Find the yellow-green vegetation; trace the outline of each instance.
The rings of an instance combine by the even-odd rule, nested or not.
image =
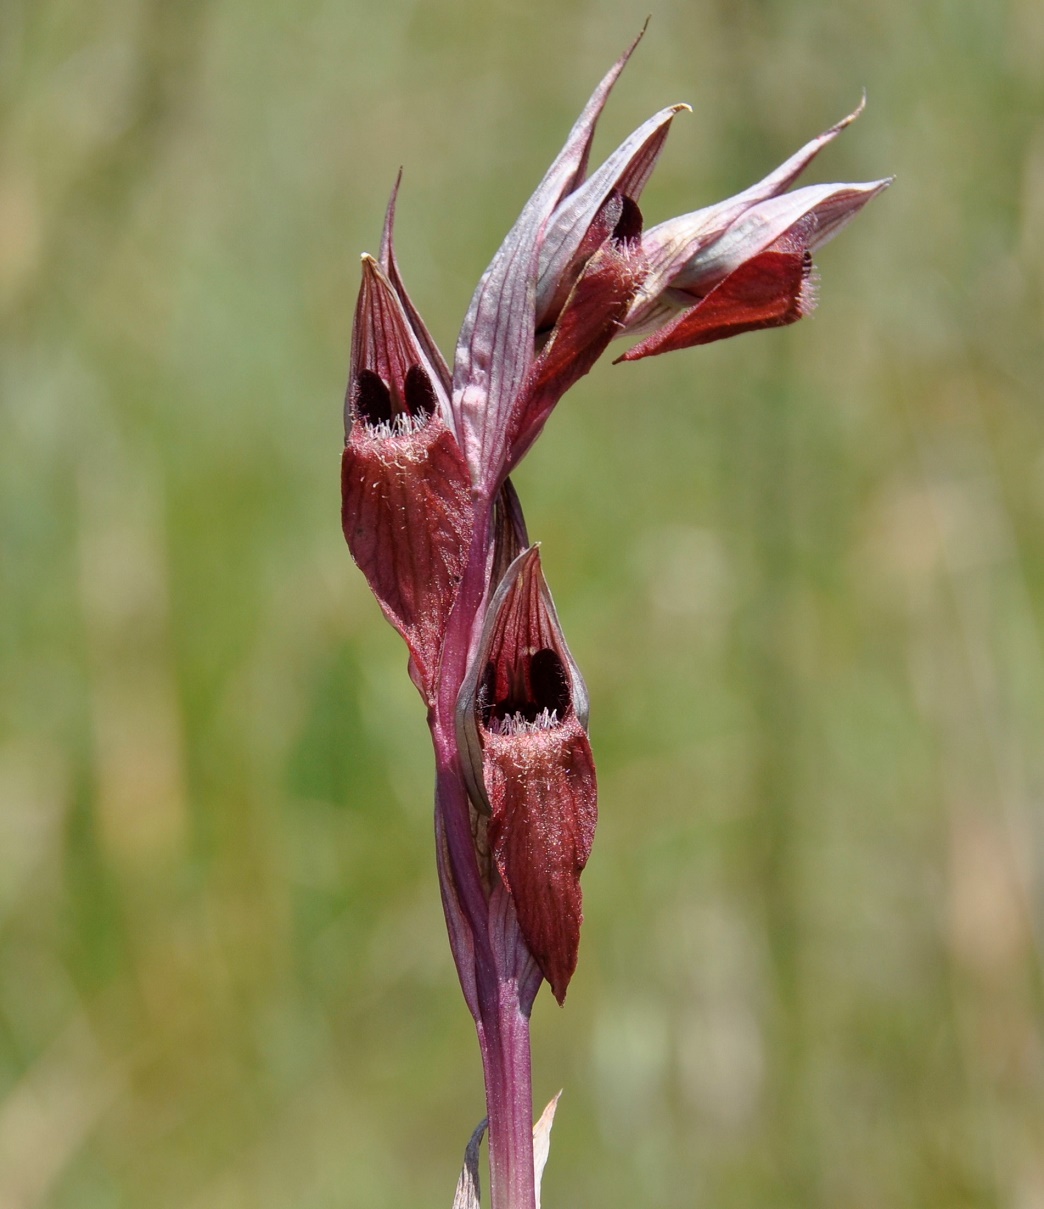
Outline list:
[[[867,113],[821,158],[809,180],[863,180],[897,172],[896,185],[820,256],[821,309],[802,324],[631,366],[600,365],[564,402],[517,479],[562,617],[590,690],[602,820],[583,888],[587,923],[566,1009],[542,993],[533,1019],[537,1108],[565,1085],[543,1194],[548,1209],[1007,1209],[1044,1204],[1044,1041],[1040,938],[1044,841],[1044,12],[1038,0],[844,0],[448,3],[207,0],[3,0],[0,24],[0,1203],[3,1209],[399,1209],[449,1204],[464,1143],[483,1110],[478,1057],[444,934],[432,853],[430,752],[420,705],[403,672],[404,652],[350,561],[338,526],[341,407],[360,251],[376,251],[386,194],[404,164],[396,243],[409,289],[448,353],[476,279],[597,81],[652,9],[652,25],[606,112],[598,148],[607,149],[661,104],[689,100],[642,204],[651,223],[747,186],[869,94]]]

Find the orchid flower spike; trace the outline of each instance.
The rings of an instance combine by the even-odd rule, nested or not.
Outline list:
[[[466,1002],[476,1021],[486,1083],[492,1209],[537,1209],[553,1103],[533,1132],[528,1020],[542,980],[561,1004],[577,966],[582,915],[580,876],[591,854],[597,815],[595,767],[588,732],[588,690],[568,647],[510,475],[539,435],[557,403],[617,337],[640,338],[619,360],[628,361],[796,321],[813,308],[812,254],[890,184],[890,180],[790,188],[804,169],[861,112],[862,107],[806,145],[762,181],[726,201],[645,228],[639,200],[683,104],[668,105],[639,125],[596,169],[587,172],[596,123],[637,39],[600,83],[478,283],[448,365],[406,291],[393,246],[398,181],[391,195],[377,258],[364,256],[353,329],[341,469],[343,533],[382,610],[408,644],[410,674],[427,707],[436,761],[435,827],[438,874],[450,943]],[[455,1203],[461,1209],[478,1209],[478,1127],[469,1145]]]

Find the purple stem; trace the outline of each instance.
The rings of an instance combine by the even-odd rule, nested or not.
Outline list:
[[[437,699],[428,715],[436,759],[436,829],[439,877],[451,948],[466,1001],[474,1017],[482,1058],[487,1107],[492,1209],[535,1209],[529,1016],[541,976],[521,937],[511,898],[498,883],[487,898],[476,857],[467,792],[461,771],[456,741],[455,706],[477,632],[486,593],[490,547],[490,505],[488,499],[476,500],[476,528],[468,563],[447,629]]]
[[[480,978],[480,1018],[476,1023],[482,1058],[487,1101],[490,1159],[491,1202],[493,1209],[535,1209],[535,1197],[529,1015],[520,1008],[518,982],[504,980],[484,989],[485,979]]]

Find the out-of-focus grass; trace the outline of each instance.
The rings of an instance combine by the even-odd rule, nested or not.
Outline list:
[[[0,1206],[10,1209],[320,1209],[448,1204],[463,1143],[482,1110],[477,1056],[442,932],[430,841],[430,764],[421,710],[404,674],[404,654],[350,563],[337,526],[340,413],[358,251],[375,248],[386,190],[404,163],[399,247],[411,289],[447,349],[474,282],[595,81],[646,15],[621,4],[251,4],[243,0],[7,0],[0,9],[0,340]],[[1044,349],[1044,11],[1038,1],[652,4],[653,24],[605,118],[603,148],[664,102],[691,100],[643,202],[652,221],[741,188],[870,93],[868,113],[815,167],[820,180],[899,174],[898,184],[821,256],[821,312],[798,326],[634,366],[600,367],[569,397],[517,479],[575,651],[590,680],[602,797],[580,968],[564,1012],[542,997],[535,1015],[537,1096],[565,1088],[543,1199],[551,1205],[1027,1209],[1044,1204],[1044,1068],[1040,939],[1044,774]]]

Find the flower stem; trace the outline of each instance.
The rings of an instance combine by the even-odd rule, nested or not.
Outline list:
[[[532,1128],[533,1124],[529,1019],[519,1003],[518,984],[509,980],[496,986],[492,1003],[479,990],[483,1017],[476,1025],[482,1055],[487,1104],[491,1194],[492,1209],[535,1209],[535,1194]]]
[[[520,937],[513,901],[498,881],[487,898],[481,887],[467,815],[467,795],[457,761],[452,756],[439,766],[436,822],[440,880],[451,946],[466,1000],[474,1016],[482,1059],[487,1109],[492,1209],[535,1209],[529,1014],[542,977]],[[449,756],[445,737],[436,730],[436,756]]]
[[[458,599],[447,627],[437,696],[428,714],[436,760],[436,832],[440,882],[451,947],[466,1000],[474,1017],[482,1058],[487,1107],[492,1209],[536,1209],[532,1128],[533,1124],[529,1014],[542,977],[521,937],[512,900],[492,869],[493,886],[484,885],[476,854],[468,796],[457,747],[455,705],[467,665],[487,585],[491,508],[489,499],[476,499],[476,525]]]

